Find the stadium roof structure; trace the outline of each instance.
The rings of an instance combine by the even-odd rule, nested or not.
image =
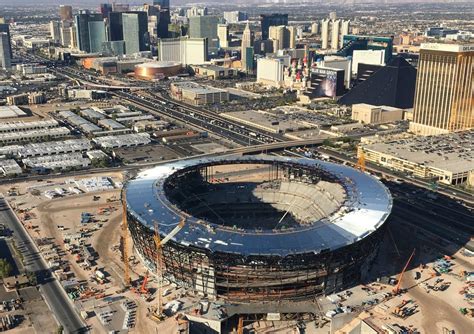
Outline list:
[[[315,254],[337,249],[356,242],[366,237],[381,227],[390,214],[392,206],[392,198],[386,187],[375,178],[361,171],[342,165],[312,159],[265,156],[233,156],[193,159],[167,163],[139,173],[135,178],[126,183],[125,190],[128,214],[133,216],[138,222],[152,230],[157,223],[160,234],[165,237],[178,225],[183,216],[187,216],[185,225],[171,240],[186,247],[192,246],[212,252],[222,252],[249,255],[262,255],[285,256],[309,253]],[[164,188],[166,180],[172,175],[187,169],[230,164],[284,164],[298,166],[333,176],[344,188],[346,195],[340,210],[307,225],[285,230],[262,230],[234,229],[184,214],[177,206],[168,199]]]
[[[417,70],[402,57],[394,57],[386,66],[382,67],[364,81],[355,86],[347,93],[338,100],[338,104],[350,105],[364,103],[378,106],[382,105],[405,109],[412,108],[414,103],[414,98]]]

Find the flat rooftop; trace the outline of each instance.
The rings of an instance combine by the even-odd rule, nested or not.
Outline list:
[[[23,110],[16,106],[0,106],[0,119],[7,118],[11,118],[22,117],[27,115]]]
[[[443,135],[424,137],[420,136],[404,139],[392,140],[387,142],[364,145],[367,149],[394,156],[401,159],[454,173],[466,172],[474,169],[474,130],[460,132]]]

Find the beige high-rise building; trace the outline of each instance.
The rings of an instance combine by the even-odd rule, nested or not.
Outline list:
[[[227,24],[218,24],[217,29],[217,33],[219,41],[219,46],[222,48],[227,48],[229,45],[229,28]]]
[[[72,6],[68,5],[60,5],[59,10],[59,14],[60,18],[62,21],[67,20],[72,20]]]
[[[415,96],[413,121],[410,125],[410,131],[420,135],[433,135],[470,129],[474,127],[474,44],[448,44],[428,43],[421,45]]]
[[[269,39],[273,41],[273,50],[274,52],[290,47],[290,32],[287,28],[287,27],[282,25],[280,26],[270,26],[269,29]],[[296,31],[295,34],[296,36]]]
[[[316,35],[319,33],[319,26],[318,22],[314,22],[313,24],[312,22],[311,29],[311,34]]]
[[[242,69],[247,70],[250,66],[251,64],[253,68],[253,52],[249,53],[247,49],[248,48],[252,47],[253,42],[252,39],[252,35],[248,21],[243,32],[241,46],[241,55]],[[248,59],[248,57],[252,57],[252,59]],[[252,64],[249,63],[251,62]]]
[[[350,20],[344,20],[342,21],[340,39],[339,44],[339,48],[342,48],[343,44],[343,38],[345,35],[349,35],[350,27]]]
[[[321,35],[322,49],[328,49],[329,41],[329,20],[325,19],[321,21]]]
[[[339,20],[334,20],[336,21],[332,21],[332,30],[331,45],[331,49],[334,50],[338,50],[339,48],[339,37],[340,33],[341,21]]]
[[[287,29],[289,33],[289,48],[290,48],[294,49],[296,46],[297,30],[296,26],[288,26]]]

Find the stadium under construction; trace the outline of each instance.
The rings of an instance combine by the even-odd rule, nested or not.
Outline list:
[[[306,300],[322,294],[330,294],[358,283],[375,258],[384,233],[384,227],[392,208],[391,195],[382,183],[364,172],[345,166],[317,160],[269,156],[228,156],[216,158],[207,158],[167,163],[140,173],[125,185],[126,205],[129,227],[136,250],[149,270],[155,271],[158,255],[162,260],[162,276],[168,280],[193,291],[199,296],[233,302],[247,302],[289,300]],[[155,241],[156,229],[163,241],[158,253]]]

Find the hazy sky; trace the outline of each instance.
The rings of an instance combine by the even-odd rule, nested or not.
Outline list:
[[[63,4],[78,5],[97,6],[101,3],[110,3],[114,2],[121,3],[126,3],[138,5],[145,3],[152,3],[153,0],[0,0],[0,6],[5,5],[9,6],[14,5],[58,5]],[[255,2],[264,3],[266,0],[208,0],[204,1],[194,0],[170,0],[172,5],[179,5],[205,3],[226,3],[238,5],[241,4],[245,4],[246,2],[255,3]],[[427,2],[442,3],[465,2],[474,2],[474,0],[384,0],[385,2],[394,3],[406,2],[417,3]],[[355,2],[375,2],[373,3],[382,2],[379,0],[355,0]],[[344,0],[336,0],[334,1],[328,0],[327,5],[331,2],[336,3],[344,2]],[[298,3],[298,0],[287,0],[287,3]],[[318,1],[322,3],[322,0]]]

